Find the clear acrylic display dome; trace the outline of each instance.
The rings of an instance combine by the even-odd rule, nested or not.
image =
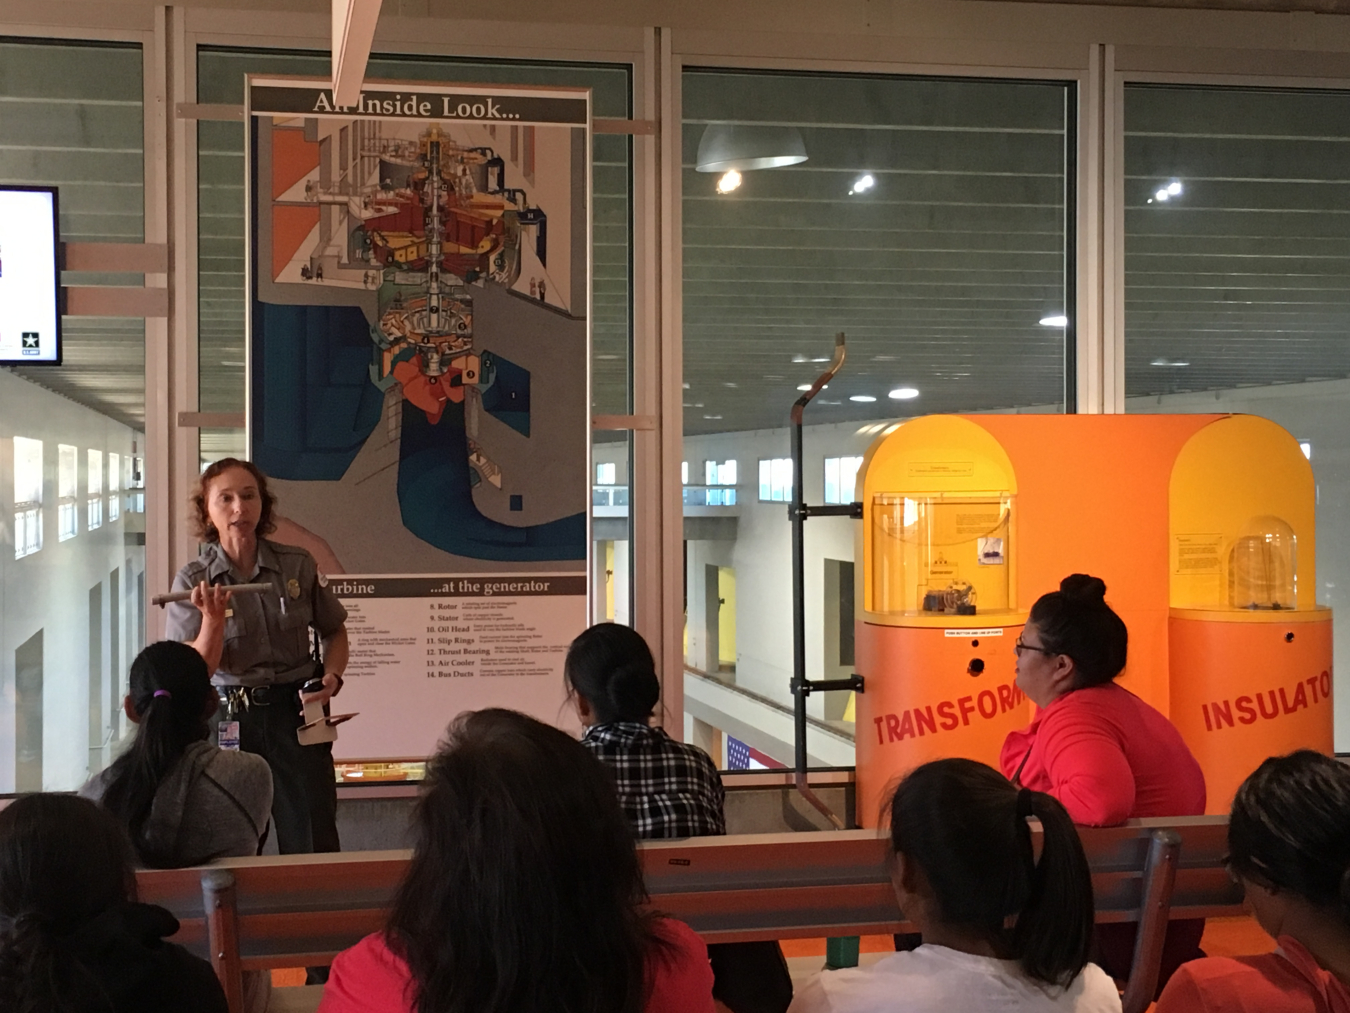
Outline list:
[[[1230,550],[1228,560],[1228,603],[1232,608],[1259,610],[1283,610],[1297,608],[1297,545],[1293,528],[1281,518],[1273,516],[1260,516],[1251,519],[1242,527]]]

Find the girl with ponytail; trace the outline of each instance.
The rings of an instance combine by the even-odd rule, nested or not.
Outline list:
[[[20,797],[0,813],[0,1009],[10,1013],[227,1013],[227,1000],[209,964],[163,939],[178,931],[178,921],[164,908],[134,902],[134,881],[126,838],[113,818],[89,801],[68,795],[37,794]]]
[[[904,916],[922,932],[922,945],[887,957],[867,968],[824,972],[805,985],[792,1004],[790,1013],[944,1013],[960,1010],[995,1010],[1006,1013],[1120,1013],[1120,999],[1111,978],[1089,960],[1093,923],[1092,889],[1088,865],[1075,828],[1063,806],[1047,794],[1015,786],[993,769],[969,759],[944,759],[915,768],[896,788],[889,805],[893,885]],[[1029,817],[1041,822],[1042,838],[1039,856],[1033,846]]]
[[[1077,573],[1062,580],[1059,590],[1038,598],[1016,644],[1016,684],[1038,707],[1035,718],[1026,729],[1008,734],[999,761],[1004,774],[1023,786],[1055,796],[1076,823],[1097,826],[1118,825],[1132,818],[1192,816],[1206,812],[1206,790],[1202,770],[1174,725],[1160,712],[1115,682],[1127,662],[1128,632],[1124,623],[1105,600],[1106,584],[1097,577]],[[1128,978],[1137,927],[1132,922],[1098,926],[1099,961],[1113,977]],[[1164,947],[1158,990],[1182,962],[1198,957],[1204,921],[1192,919],[1170,923]]]
[[[208,720],[219,704],[202,656],[190,645],[166,640],[149,646],[133,661],[124,709],[128,719],[139,727],[128,749],[105,771],[94,777],[80,793],[104,805],[126,829],[140,863],[150,867],[172,868],[204,864],[220,858],[257,855],[272,804],[272,778],[267,762],[257,755],[218,748],[209,741]]]
[[[1163,991],[1156,1010],[1164,1013],[1350,1013],[1350,768],[1337,760],[1307,749],[1265,760],[1244,782],[1234,798],[1228,830],[1229,872],[1244,888],[1246,901],[1262,928],[1279,943],[1274,953],[1232,958],[1205,958],[1183,965]]]

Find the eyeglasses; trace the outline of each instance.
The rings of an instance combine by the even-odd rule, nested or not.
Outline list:
[[[1032,651],[1044,654],[1049,657],[1057,656],[1060,652],[1052,651],[1043,647],[1025,644],[1019,637],[1014,646],[1015,655],[1019,657],[1026,651]]]

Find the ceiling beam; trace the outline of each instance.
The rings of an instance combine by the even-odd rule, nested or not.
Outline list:
[[[338,106],[353,106],[358,105],[382,0],[332,0],[332,85],[334,104]]]

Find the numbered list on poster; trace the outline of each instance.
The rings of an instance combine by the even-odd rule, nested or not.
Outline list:
[[[567,645],[585,626],[587,588],[585,575],[495,575],[485,576],[340,576],[328,584],[346,608],[350,651],[344,691],[333,707],[336,712],[358,712],[358,716],[340,728],[334,756],[346,760],[401,757],[417,759],[432,752],[450,720],[462,711],[505,706],[557,724],[565,698],[562,671]]]

